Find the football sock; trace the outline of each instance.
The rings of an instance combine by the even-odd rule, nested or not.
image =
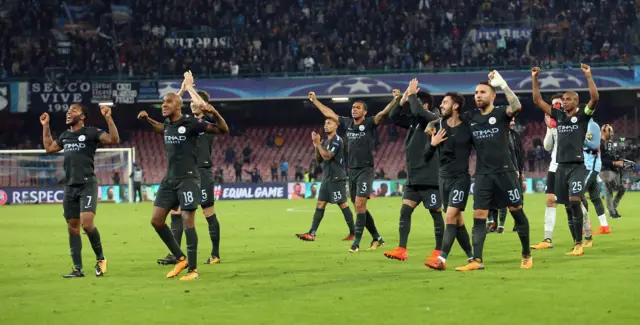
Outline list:
[[[355,229],[353,215],[351,210],[348,205],[346,207],[341,209],[342,213],[343,213],[344,219],[349,229],[349,234],[351,235],[355,234]]]
[[[504,227],[506,219],[507,212],[507,208],[503,208],[499,210],[499,225],[500,227]]]
[[[465,225],[464,224],[460,226],[457,226],[457,234],[456,239],[468,258],[473,258],[473,251],[472,249],[470,237]]]
[[[599,197],[598,197],[590,201],[593,203],[595,211],[598,216],[603,216],[605,215],[605,211],[603,203],[601,198]],[[606,217],[605,219],[604,226],[608,225],[607,224],[606,221]],[[601,224],[602,226],[602,222],[601,220]]]
[[[185,234],[187,246],[187,254],[188,258],[189,270],[195,270],[197,267],[197,259],[198,237],[195,228],[185,228]]]
[[[577,243],[582,242],[583,217],[584,218],[581,206],[581,202],[579,201],[571,201],[570,204],[573,216],[573,224],[575,236],[576,236],[575,241]]]
[[[434,223],[435,244],[435,250],[442,250],[442,244],[444,232],[444,228],[445,228],[442,212],[438,211],[430,211],[430,213],[433,219]]]
[[[518,209],[520,210],[511,211],[511,216],[512,214],[518,235],[521,242],[522,248],[522,255],[527,256],[531,255],[530,246],[530,234],[529,223],[527,218],[523,209]]]
[[[315,236],[317,230],[324,216],[325,210],[325,209],[316,208],[313,217],[313,219],[311,227],[309,231],[309,233]]]
[[[88,237],[97,260],[102,260],[104,259],[103,250],[101,243],[100,232],[99,234],[98,230],[95,226],[92,232],[87,232]]]
[[[71,256],[73,264],[74,264],[74,268],[78,270],[82,270],[82,257],[81,253],[82,249],[82,242],[80,234],[74,235],[69,234],[69,243]]]
[[[608,224],[605,213],[598,216],[598,217],[600,224],[600,226],[607,227],[608,225]]]
[[[173,236],[179,247],[181,246],[181,241],[183,233],[183,223],[182,218],[180,214],[171,214],[171,231],[173,234]]]
[[[186,255],[181,251],[180,247],[174,238],[172,233],[165,223],[159,228],[154,227],[156,231],[162,240],[173,255],[178,259]]]
[[[546,207],[545,214],[545,220],[544,227],[545,235],[545,239],[552,239],[552,236],[555,225],[556,219],[556,208],[554,207]]]
[[[454,224],[446,224],[444,231],[444,233],[442,243],[442,247],[440,255],[442,258],[446,259],[451,250],[453,244],[456,238],[457,232],[457,226]]]
[[[353,244],[354,245],[359,246],[367,219],[367,214],[365,213],[357,213],[356,215],[355,228],[355,238]]]
[[[220,258],[219,248],[220,242],[220,225],[215,212],[212,216],[206,217],[208,224],[209,233],[212,244],[212,249],[211,256],[214,256]]]
[[[375,240],[379,240],[381,237],[376,227],[375,222],[372,216],[368,210],[366,212],[366,217],[365,226],[371,235]]]
[[[487,219],[489,223],[492,223],[496,221],[498,213],[497,214],[497,210],[490,209],[488,212],[488,219]]]
[[[472,234],[473,252],[474,258],[482,260],[483,256],[483,249],[484,243],[486,236],[487,231],[486,220],[484,219],[478,219],[474,218],[474,224],[472,230]]]
[[[409,205],[403,204],[401,208],[400,214],[399,225],[399,246],[405,248],[406,248],[410,231],[411,225],[411,218],[414,208],[410,207]]]
[[[570,230],[572,237],[572,238],[575,243],[576,239],[575,230],[573,224],[573,212],[570,205],[568,204],[564,206],[567,213],[569,230]]]
[[[592,234],[591,233],[591,227],[589,217],[588,208],[587,210],[588,205],[585,205],[581,204],[581,209],[583,213],[583,225],[582,230],[583,228],[585,238],[591,238]]]

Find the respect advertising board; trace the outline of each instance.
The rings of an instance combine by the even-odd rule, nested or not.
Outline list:
[[[92,86],[90,81],[75,80],[64,83],[40,82],[31,82],[29,87],[30,95],[29,95],[31,107],[41,111],[52,112],[65,112],[73,104],[82,104],[86,105],[90,103],[92,94],[91,92]]]
[[[64,194],[63,187],[53,187],[49,188],[43,187],[25,187],[23,188],[0,188],[0,205],[17,204],[27,204],[50,203],[63,203]]]

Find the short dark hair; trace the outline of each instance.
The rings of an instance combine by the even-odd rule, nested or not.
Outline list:
[[[447,92],[445,95],[445,97],[450,97],[454,103],[459,105],[459,110],[461,110],[464,108],[465,104],[465,100],[463,96],[456,92]]]
[[[78,105],[80,108],[82,113],[85,117],[85,120],[88,119],[88,108],[85,106],[81,104],[75,104]]]
[[[360,103],[362,104],[365,111],[368,111],[368,108],[365,102],[361,100],[357,100],[353,103]]]
[[[434,97],[429,93],[425,91],[420,91],[417,93],[417,97],[421,100],[423,104],[428,104],[429,108],[429,109],[433,109],[435,100],[434,101]]]
[[[563,93],[557,93],[553,95],[551,99],[551,100],[558,99],[562,99],[563,95]]]
[[[198,90],[197,93],[204,101],[208,103],[210,100],[210,96],[207,92],[202,90]]]
[[[494,93],[496,92],[495,88],[491,85],[489,81],[481,81],[477,84],[480,85],[485,85],[491,88],[491,89]]]

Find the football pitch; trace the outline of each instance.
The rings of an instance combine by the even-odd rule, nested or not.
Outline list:
[[[572,246],[564,209],[559,206],[553,249],[533,252],[535,266],[530,270],[520,270],[520,242],[512,231],[513,219],[508,215],[505,234],[488,233],[484,253],[486,270],[464,273],[453,272],[454,267],[465,264],[466,259],[456,242],[448,262],[448,270],[439,273],[428,269],[422,264],[433,248],[434,240],[431,216],[421,207],[414,212],[409,243],[409,259],[404,262],[386,259],[382,253],[397,246],[400,198],[370,199],[370,210],[387,245],[374,252],[347,253],[350,243],[340,241],[348,232],[341,213],[336,206],[328,206],[316,242],[301,242],[293,234],[307,231],[315,208],[313,200],[225,201],[215,203],[221,227],[221,265],[203,265],[211,247],[206,222],[199,210],[197,216],[200,280],[188,281],[164,278],[170,267],[157,265],[155,260],[166,255],[168,251],[150,224],[151,204],[99,204],[96,224],[100,231],[109,267],[107,275],[101,278],[94,277],[95,257],[87,238],[83,234],[83,257],[87,278],[62,280],[61,275],[70,271],[71,265],[66,228],[60,205],[42,205],[8,206],[0,208],[0,324],[294,324],[459,324],[467,322],[480,324],[636,324],[640,287],[638,280],[640,267],[638,203],[640,193],[627,193],[619,209],[622,219],[608,219],[613,233],[595,237],[593,248],[586,249],[583,257],[564,256]],[[544,195],[527,195],[525,209],[531,224],[532,244],[543,238]],[[366,232],[361,247],[366,248],[371,239]],[[595,228],[598,224],[592,205],[590,215]],[[472,214],[467,211],[467,228],[471,230]]]

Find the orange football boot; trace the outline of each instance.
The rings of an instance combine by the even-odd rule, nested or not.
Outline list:
[[[384,256],[385,256],[390,259],[394,259],[404,261],[408,259],[407,249],[403,247],[398,247],[391,251],[384,252]]]

